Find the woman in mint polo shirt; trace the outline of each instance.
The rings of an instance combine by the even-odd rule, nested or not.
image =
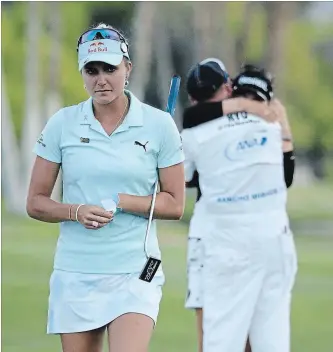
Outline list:
[[[184,206],[184,187],[183,154],[180,136],[171,115],[141,102],[126,88],[132,67],[126,39],[112,27],[102,24],[82,34],[78,42],[78,61],[84,84],[90,98],[80,104],[63,108],[50,118],[35,146],[36,159],[32,173],[26,211],[31,217],[41,221],[60,224],[60,232],[54,260],[54,270],[51,276],[47,332],[51,334],[60,334],[63,352],[101,352],[104,332],[108,331],[109,350],[120,352],[146,352],[158,314],[164,276],[160,266],[150,282],[140,275],[147,263],[148,257],[161,258],[156,233],[156,224],[154,220],[147,241],[145,236],[154,185],[159,177],[160,191],[157,195],[153,218],[176,220],[181,218]],[[50,198],[60,167],[63,175],[63,200],[60,204]]]

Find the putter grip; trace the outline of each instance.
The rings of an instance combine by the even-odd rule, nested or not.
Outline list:
[[[179,92],[181,79],[179,75],[174,75],[171,80],[166,110],[173,118],[175,111],[177,99]],[[148,222],[146,230],[144,248],[145,253],[147,258],[149,258],[148,247],[148,241],[151,224],[153,219],[153,215],[157,193],[158,185],[159,184],[158,180],[157,180],[154,186],[152,201],[149,214]]]
[[[170,88],[169,90],[169,94],[168,98],[166,111],[171,114],[172,117],[174,117],[175,110],[177,101],[177,99],[180,87],[180,80],[181,82],[180,76],[176,75],[174,75],[171,80]]]

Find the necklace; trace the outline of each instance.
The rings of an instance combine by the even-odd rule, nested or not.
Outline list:
[[[124,110],[122,114],[119,118],[115,126],[109,135],[110,137],[114,132],[118,127],[119,127],[120,123],[124,118],[126,116],[126,112],[129,104],[129,99],[125,94],[126,100],[126,102]]]

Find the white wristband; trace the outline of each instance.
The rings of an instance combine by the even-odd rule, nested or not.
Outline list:
[[[75,216],[76,221],[79,222],[78,217],[78,211],[81,206],[85,205],[86,204],[81,204],[77,207],[76,211]]]

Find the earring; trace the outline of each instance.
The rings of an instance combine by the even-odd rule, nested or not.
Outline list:
[[[84,87],[85,91],[87,88],[85,84]]]
[[[128,77],[126,77],[125,82],[125,86],[126,88],[129,84]]]

